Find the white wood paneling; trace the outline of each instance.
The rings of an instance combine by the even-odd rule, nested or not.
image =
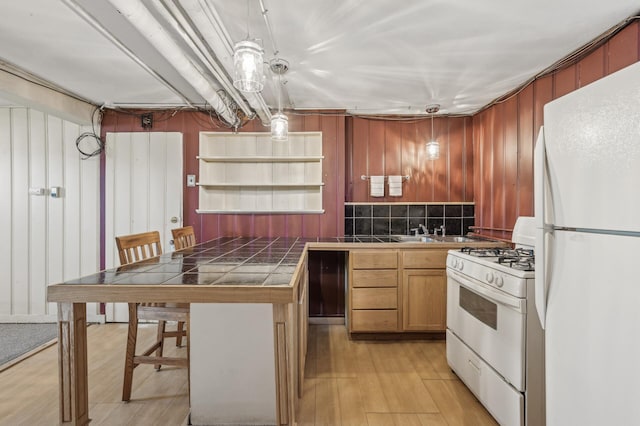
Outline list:
[[[12,241],[12,228],[11,224],[12,210],[12,148],[11,139],[10,110],[6,108],[0,108],[0,218],[0,235],[4,236],[5,241]],[[9,314],[11,311],[12,289],[12,244],[0,244],[0,315]]]
[[[119,266],[119,262],[115,242],[116,236],[156,230],[160,232],[163,251],[170,251],[171,229],[182,226],[183,160],[182,134],[174,132],[137,132],[135,133],[107,133],[106,144],[106,168],[105,175],[106,183],[105,264],[107,268]],[[127,310],[125,304],[108,304],[106,313],[108,321],[127,321]],[[175,217],[176,223],[170,220]]]
[[[80,134],[88,129],[36,110],[27,108],[0,108],[0,196],[5,201],[0,204],[0,232],[11,243],[0,245],[0,322],[55,322],[57,317],[56,305],[46,303],[46,285],[97,271],[99,267],[99,158],[94,158],[83,161],[75,146],[75,141]],[[87,307],[90,321],[101,320],[95,303]],[[62,187],[62,197],[51,199],[47,190],[54,186]],[[29,188],[46,188],[44,195],[29,195]]]

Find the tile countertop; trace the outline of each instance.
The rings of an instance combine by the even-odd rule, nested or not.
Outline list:
[[[290,303],[296,300],[296,283],[302,267],[304,250],[348,250],[356,248],[443,248],[447,249],[467,246],[495,246],[504,244],[480,240],[469,243],[455,243],[440,241],[428,243],[420,242],[393,242],[387,237],[366,237],[321,238],[279,237],[274,238],[258,237],[220,237],[183,250],[168,253],[136,263],[102,271],[97,273],[49,286],[47,296],[48,302],[247,302]]]

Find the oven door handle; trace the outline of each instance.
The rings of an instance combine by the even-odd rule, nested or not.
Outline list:
[[[526,313],[526,304],[524,300],[506,294],[500,291],[489,288],[473,279],[464,276],[452,270],[447,269],[447,273],[448,277],[456,282],[460,285],[476,293],[484,296],[495,303],[499,303],[515,310],[520,313]]]

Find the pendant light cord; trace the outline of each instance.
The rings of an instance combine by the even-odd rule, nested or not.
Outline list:
[[[247,0],[247,30],[247,34],[246,39],[249,40],[250,40],[250,27],[249,23],[250,19],[250,11],[249,0]]]
[[[281,73],[278,73],[278,112],[281,113]]]

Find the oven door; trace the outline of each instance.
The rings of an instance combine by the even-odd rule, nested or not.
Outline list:
[[[460,273],[452,269],[447,269],[447,328],[519,391],[524,391],[525,387],[524,383],[526,300],[515,297]]]

